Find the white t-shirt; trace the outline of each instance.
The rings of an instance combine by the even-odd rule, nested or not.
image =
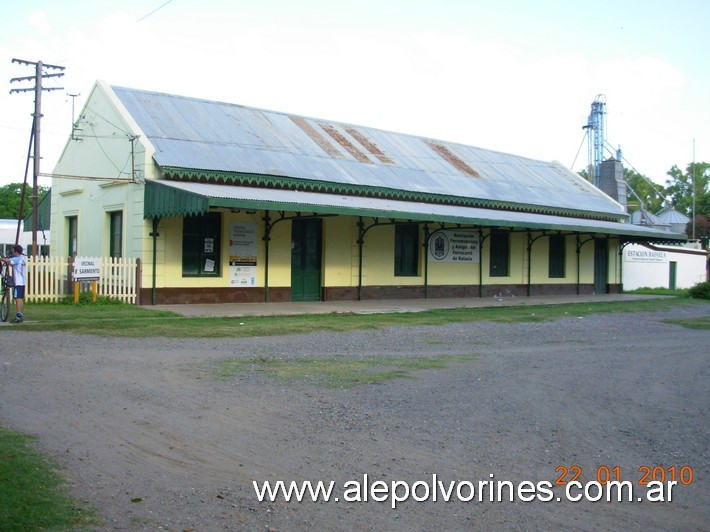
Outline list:
[[[13,278],[16,286],[26,286],[26,263],[25,258],[21,255],[17,256],[14,256],[9,259],[13,267]]]

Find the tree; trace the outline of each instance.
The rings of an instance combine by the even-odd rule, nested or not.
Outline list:
[[[666,182],[668,186],[666,190],[674,207],[692,219],[687,225],[686,230],[687,236],[703,239],[710,237],[710,188],[709,184],[710,170],[710,163],[703,162],[689,164],[684,174],[675,164],[667,174],[671,177]],[[693,200],[695,194],[695,230],[693,233]]]
[[[32,209],[32,187],[28,185],[25,186],[25,199],[23,213],[20,213],[20,207],[23,185],[22,183],[11,183],[0,187],[0,219],[15,219],[27,217]],[[49,191],[49,187],[38,186],[38,201]]]
[[[707,246],[707,242],[710,237],[710,216],[702,215],[696,215],[695,220],[695,238],[703,241],[706,243],[703,245]],[[692,220],[686,225],[686,232],[690,238],[692,238],[693,232],[692,224]]]
[[[658,212],[663,206],[666,194],[663,185],[653,184],[648,178],[629,168],[624,168],[624,177],[628,186],[627,201],[630,213],[642,208],[653,213]]]
[[[653,213],[658,212],[663,206],[666,195],[664,187],[658,184],[652,183],[650,179],[634,170],[629,168],[623,167],[624,177],[627,184],[627,203],[629,212],[634,212],[642,208]],[[584,169],[577,173],[586,180],[589,180],[589,174],[588,170]]]
[[[709,185],[710,163],[702,162],[700,163],[692,163],[687,166],[685,173],[675,165],[666,174],[671,177],[666,182],[666,191],[673,206],[681,212],[692,218],[693,192],[695,188],[695,211],[696,215],[710,216],[710,190]]]

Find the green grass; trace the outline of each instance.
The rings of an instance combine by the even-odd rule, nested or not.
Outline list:
[[[706,316],[698,318],[678,319],[667,319],[663,322],[681,326],[689,329],[704,330],[710,330],[710,317]]]
[[[372,357],[357,359],[341,357],[330,357],[295,359],[276,359],[265,357],[229,360],[220,362],[211,374],[221,380],[228,380],[241,373],[256,374],[279,380],[292,385],[305,384],[347,388],[367,384],[381,384],[389,380],[410,377],[412,372],[421,370],[445,368],[450,362],[460,362],[473,359],[475,355],[445,356],[402,358],[378,358]]]
[[[217,338],[301,334],[316,332],[340,332],[352,330],[381,328],[385,326],[431,326],[484,321],[504,323],[549,321],[567,317],[582,317],[587,315],[623,312],[663,311],[680,304],[691,305],[705,302],[684,298],[668,297],[648,300],[550,305],[521,305],[505,307],[487,307],[466,309],[432,310],[421,312],[378,314],[338,314],[250,317],[184,317],[175,313],[128,305],[26,305],[26,322],[12,328],[18,331],[61,331],[91,335],[140,338],[165,337]]]
[[[0,530],[9,531],[80,529],[99,524],[94,511],[80,506],[68,496],[64,481],[52,466],[48,459],[34,448],[32,437],[0,427]]]
[[[629,291],[624,291],[624,293],[632,294],[649,295],[663,295],[679,297],[689,297],[689,289],[679,289],[673,290],[666,288],[656,287],[658,288],[642,287],[637,289]]]

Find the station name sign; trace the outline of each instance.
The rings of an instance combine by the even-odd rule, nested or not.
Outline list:
[[[74,261],[73,272],[73,277],[74,281],[95,281],[100,279],[100,258],[81,258],[77,257]]]
[[[668,260],[666,251],[659,251],[648,249],[626,249],[624,252],[624,258],[626,262],[637,262],[650,263],[665,262]]]

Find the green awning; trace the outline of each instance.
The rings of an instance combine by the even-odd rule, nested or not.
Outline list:
[[[205,195],[188,191],[181,187],[168,186],[158,181],[146,181],[144,196],[144,218],[181,217],[202,215],[208,212],[210,207],[210,197]]]
[[[37,207],[37,217],[38,231],[45,231],[50,229],[51,213],[51,188],[39,201]],[[32,232],[33,230],[32,222],[33,216],[33,212],[31,209],[30,212],[23,220],[23,232]]]
[[[144,218],[180,217],[206,214],[212,208],[267,210],[385,218],[426,222],[551,231],[563,231],[589,234],[616,235],[643,241],[685,241],[687,236],[627,223],[482,208],[402,201],[378,198],[261,188],[161,180],[146,182]]]

